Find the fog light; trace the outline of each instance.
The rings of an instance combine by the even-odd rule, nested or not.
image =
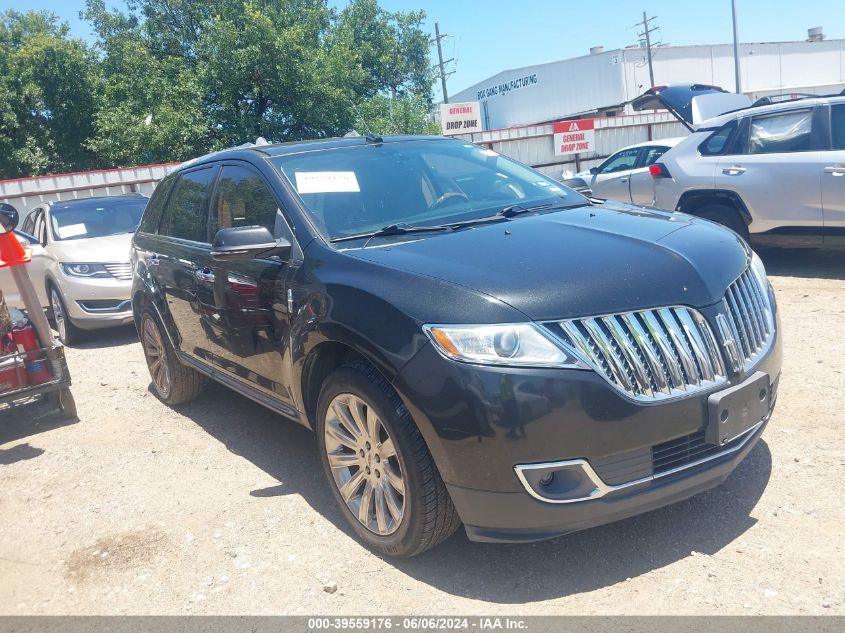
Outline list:
[[[555,462],[516,465],[514,468],[517,476],[527,492],[538,499],[554,503],[571,503],[591,499],[602,496],[608,492],[608,488],[595,473],[585,459],[574,459]]]

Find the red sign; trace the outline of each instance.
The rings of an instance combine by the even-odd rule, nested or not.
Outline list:
[[[593,152],[595,143],[594,119],[580,119],[578,120],[561,121],[553,124],[555,155],[563,155]]]

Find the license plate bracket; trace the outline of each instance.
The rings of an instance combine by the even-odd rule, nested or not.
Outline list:
[[[769,375],[763,372],[757,372],[741,384],[710,395],[708,399],[708,423],[704,437],[708,443],[720,446],[727,443],[746,432],[764,418],[770,410],[771,388]]]

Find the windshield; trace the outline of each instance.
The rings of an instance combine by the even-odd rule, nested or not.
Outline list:
[[[53,238],[58,241],[99,237],[134,232],[140,221],[147,199],[140,197],[127,199],[93,199],[84,202],[76,201],[64,205],[60,203],[52,206],[50,215]]]
[[[308,210],[330,240],[377,231],[386,226],[397,224],[405,226],[435,226],[483,218],[516,204],[522,208],[542,205],[579,206],[589,203],[586,198],[533,170],[476,145],[457,141],[430,140],[361,145],[275,157],[273,162],[294,187]]]

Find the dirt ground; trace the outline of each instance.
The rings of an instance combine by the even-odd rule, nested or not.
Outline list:
[[[436,549],[411,560],[395,561],[375,556],[351,538],[321,473],[312,434],[222,387],[210,386],[199,401],[172,411],[150,394],[148,373],[134,331],[128,328],[102,333],[68,352],[80,420],[73,423],[28,414],[0,414],[0,614],[521,614],[845,614],[845,253],[774,251],[764,255],[780,304],[785,354],[778,408],[761,442],[723,486],[676,505],[621,522],[534,545],[487,545],[470,543],[462,531]],[[323,591],[336,582],[336,593]]]

